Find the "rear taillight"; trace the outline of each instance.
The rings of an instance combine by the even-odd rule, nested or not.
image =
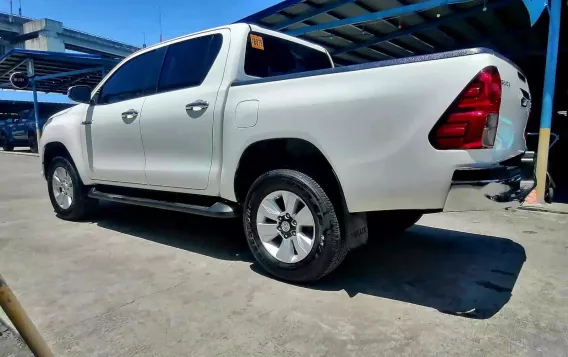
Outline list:
[[[501,102],[501,79],[496,67],[491,66],[483,69],[468,85],[459,95],[443,116],[431,134],[431,142],[435,148],[444,150],[453,149],[473,149],[490,148],[494,146],[499,117],[499,110]]]

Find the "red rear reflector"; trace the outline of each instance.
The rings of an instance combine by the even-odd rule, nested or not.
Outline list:
[[[457,123],[453,124],[451,123],[448,123],[444,124],[438,129],[437,134],[440,137],[462,137],[465,135],[467,128],[467,123]]]
[[[431,134],[431,143],[438,149],[470,149],[489,148],[493,147],[497,131],[499,110],[501,101],[501,79],[496,67],[491,66],[483,69],[468,85],[460,94],[444,115]]]

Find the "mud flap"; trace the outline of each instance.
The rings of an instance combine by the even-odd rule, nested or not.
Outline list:
[[[344,215],[344,223],[348,248],[353,249],[363,245],[367,242],[368,238],[368,234],[367,219],[366,213],[356,213],[354,214],[348,213]]]

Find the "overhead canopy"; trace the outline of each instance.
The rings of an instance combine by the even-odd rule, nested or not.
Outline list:
[[[542,56],[546,53],[547,21],[539,21],[535,29],[530,29],[528,14],[521,0],[424,0],[420,1],[410,0],[287,0],[238,21],[257,24],[264,27],[301,37],[324,46],[329,50],[338,64],[350,64],[404,57],[429,53],[473,47],[490,47],[512,58],[537,55]]]
[[[13,72],[28,72],[28,62],[33,62],[37,84],[37,91],[41,92],[66,94],[69,87],[73,85],[87,85],[92,88],[101,81],[103,74],[107,72],[117,64],[119,60],[109,58],[105,58],[98,55],[72,53],[40,51],[20,49],[12,49],[0,58],[0,88],[13,88],[9,80],[10,76]],[[24,90],[31,90],[31,84],[30,86]]]

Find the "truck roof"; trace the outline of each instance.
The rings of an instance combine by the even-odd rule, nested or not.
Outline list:
[[[309,47],[310,47],[323,52],[328,52],[324,47],[299,38],[295,37],[279,32],[267,29],[257,25],[242,23],[236,23],[238,24],[233,24],[221,26],[210,28],[200,31],[187,34],[163,41],[159,43],[155,44],[139,50],[128,56],[127,58],[131,57],[138,54],[140,52],[158,48],[187,37],[194,36],[199,34],[221,29],[227,29],[240,28],[247,27],[256,32],[264,33],[273,36],[277,37]]]

